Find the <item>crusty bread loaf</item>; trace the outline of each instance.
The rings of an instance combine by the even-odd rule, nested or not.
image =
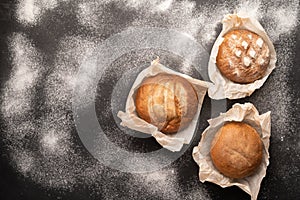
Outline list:
[[[158,74],[158,75],[144,79],[136,93],[135,103],[136,107],[136,111],[139,117],[148,122],[158,127],[160,131],[167,134],[170,133],[175,133],[189,125],[197,111],[198,101],[197,93],[195,91],[191,83],[185,79],[179,76],[167,74]]]
[[[257,34],[247,30],[243,30],[239,29],[230,31],[225,35],[222,43],[219,47],[218,54],[216,59],[216,63],[218,68],[223,76],[234,82],[243,84],[250,83],[262,78],[265,74],[270,61],[270,55],[269,48],[266,42]]]
[[[259,135],[254,128],[247,124],[242,122],[230,122],[223,125],[215,136],[212,142],[210,152],[211,158],[215,167],[223,174],[228,177],[233,178],[243,178],[250,175],[255,172],[261,163],[262,157],[263,145]]]

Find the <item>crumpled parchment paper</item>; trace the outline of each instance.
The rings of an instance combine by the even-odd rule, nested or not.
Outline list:
[[[225,113],[221,113],[218,117],[208,120],[209,125],[206,129],[202,134],[202,138],[198,145],[199,146],[194,147],[192,155],[195,161],[199,166],[199,178],[201,182],[209,181],[214,183],[223,187],[237,186],[243,190],[251,196],[251,200],[256,200],[260,189],[260,185],[262,180],[266,174],[267,167],[269,164],[269,152],[268,152],[270,140],[271,130],[271,124],[270,111],[261,115],[260,116],[258,112],[252,103],[238,104],[238,103],[233,105],[233,107]],[[215,135],[225,122],[229,122],[232,121],[244,122],[250,124],[259,133],[264,146],[263,151],[263,157],[262,162],[255,174],[249,176],[242,179],[233,179],[225,176],[218,171],[214,166],[211,159],[210,155],[210,151],[211,143]]]
[[[249,96],[257,89],[261,87],[267,79],[270,74],[275,67],[276,59],[277,61],[276,54],[274,47],[272,43],[261,24],[254,18],[249,16],[245,13],[240,13],[236,14],[230,14],[225,16],[222,22],[223,26],[222,30],[215,42],[212,49],[208,65],[208,70],[209,78],[214,83],[209,85],[208,94],[212,99],[222,99],[226,98],[231,99],[237,99]],[[241,84],[232,82],[221,74],[216,64],[216,59],[218,52],[219,47],[224,40],[223,36],[232,29],[246,29],[251,31],[261,36],[268,45],[270,52],[270,62],[267,68],[266,73],[264,77],[252,83],[248,84]]]
[[[166,67],[159,63],[159,58],[155,59],[157,60],[152,61],[151,66],[143,70],[137,77],[129,93],[126,104],[125,112],[121,111],[118,112],[117,116],[122,120],[121,125],[129,128],[134,130],[142,132],[146,134],[151,134],[161,146],[171,151],[180,151],[184,143],[185,144],[189,144],[193,137],[194,132],[196,128],[197,123],[203,100],[208,88],[208,83],[204,81],[198,80],[184,74],[179,73],[172,70]],[[144,78],[156,75],[160,73],[164,73],[178,75],[184,78],[190,82],[193,86],[198,96],[198,107],[197,112],[188,127],[174,134],[167,135],[159,131],[157,127],[145,121],[137,116],[135,104],[135,92],[139,87]]]

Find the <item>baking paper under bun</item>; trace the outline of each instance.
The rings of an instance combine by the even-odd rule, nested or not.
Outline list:
[[[121,111],[118,112],[117,116],[122,120],[121,125],[130,129],[138,131],[142,133],[149,134],[154,137],[159,144],[163,147],[173,152],[181,150],[184,144],[188,144],[192,141],[197,125],[198,118],[199,118],[203,100],[207,91],[208,83],[191,77],[181,73],[175,71],[163,65],[159,62],[159,58],[151,62],[151,65],[139,73],[129,92],[126,102],[125,112]],[[181,130],[174,134],[166,134],[159,131],[157,126],[147,122],[137,115],[136,106],[135,100],[137,91],[142,84],[142,82],[148,78],[153,77],[160,74],[175,75],[181,77],[190,83],[194,89],[197,95],[197,105],[195,109],[195,114],[192,120],[187,127]]]
[[[249,125],[245,123],[241,122],[230,122],[223,125],[213,139],[211,146],[210,154],[214,165],[221,173],[228,177],[233,178],[243,178],[250,175],[254,173],[261,163],[262,159],[263,147],[262,142],[259,135],[255,129]]]
[[[158,74],[158,75],[144,79],[141,85],[138,89],[136,95],[135,101],[136,107],[136,111],[139,117],[148,122],[158,127],[158,131],[159,130],[164,133],[175,133],[179,130],[187,127],[194,117],[196,113],[198,104],[198,99],[197,94],[194,89],[191,83],[180,76],[168,74]]]
[[[275,67],[276,60],[277,60],[274,46],[271,41],[266,32],[257,19],[254,18],[247,13],[243,12],[238,12],[240,13],[226,15],[222,21],[223,25],[222,30],[215,42],[211,51],[210,57],[208,65],[208,74],[210,79],[212,83],[209,87],[208,92],[209,97],[213,99],[222,99],[226,98],[231,99],[236,99],[243,98],[252,94],[255,90],[260,88],[264,83]],[[256,34],[262,38],[264,42],[269,48],[269,54],[270,60],[262,77],[250,83],[241,83],[235,82],[224,76],[224,73],[222,74],[217,65],[217,58],[220,45],[222,44],[227,34],[233,30],[247,30],[252,32]],[[258,64],[262,60],[257,60]],[[258,42],[258,43],[260,47],[261,42]]]

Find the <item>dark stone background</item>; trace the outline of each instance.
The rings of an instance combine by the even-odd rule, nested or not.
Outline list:
[[[19,200],[24,199],[37,200],[60,199],[70,199],[74,200],[81,199],[102,199],[101,194],[91,195],[90,188],[80,187],[71,192],[63,192],[59,190],[44,188],[19,174],[11,165],[8,155],[3,147],[4,143],[0,139],[0,200]],[[16,1],[0,1],[0,8],[0,85],[1,89],[8,78],[11,68],[8,49],[7,38],[12,32],[19,31],[25,31],[34,40],[39,48],[44,49],[51,60],[51,56],[57,47],[51,41],[65,34],[65,31],[71,30],[72,24],[68,16],[64,16],[65,20],[62,24],[52,27],[54,31],[52,37],[44,37],[41,33],[45,27],[35,30],[22,27],[16,20],[14,14]],[[295,165],[300,166],[299,153],[291,148],[290,152],[282,152],[280,146],[275,146],[281,144],[271,139],[270,153],[271,153],[270,165],[267,171],[267,176],[263,179],[259,195],[259,199],[296,199],[300,199],[300,175],[299,171],[289,171],[286,179],[282,180],[276,176],[278,170],[280,170],[280,164],[283,167]],[[292,115],[297,123],[295,133],[300,133],[300,117],[299,113],[300,83],[299,79],[300,73],[300,31],[299,26],[297,27],[296,48],[293,50],[297,52],[290,72],[288,84],[291,89],[296,95],[294,100],[295,108]],[[174,165],[178,167],[179,174],[182,175],[180,187],[185,187],[187,182],[192,178],[197,178],[198,167],[192,160],[191,156],[192,147],[196,145],[200,138],[196,138],[191,146],[180,159],[176,161]],[[211,183],[205,183],[205,187],[213,200],[224,199],[251,199],[248,195],[239,189],[234,187],[223,189]],[[129,199],[130,195],[123,190],[120,182],[123,180],[116,180],[116,187],[112,192],[119,191],[121,196],[125,199]],[[202,111],[202,115],[207,116],[210,111],[209,107],[210,101],[206,96]],[[235,102],[242,102],[251,101],[251,97],[242,100],[228,101],[227,105],[229,109]],[[294,138],[286,139],[286,143],[292,142],[296,138],[300,144],[299,135],[290,135]],[[56,29],[60,26],[66,27],[64,30]],[[198,131],[202,131],[205,127],[198,127]],[[0,122],[2,131],[5,125]],[[175,164],[184,161],[185,165]],[[157,199],[154,195],[148,199]],[[107,180],[101,180],[104,185]],[[218,3],[218,1],[210,1],[213,3]],[[205,124],[204,118],[201,124]],[[183,188],[188,192],[189,188]],[[199,182],[199,188],[202,183]],[[269,102],[274,104],[277,102]]]

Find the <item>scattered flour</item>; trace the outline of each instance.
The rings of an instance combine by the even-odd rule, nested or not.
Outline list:
[[[299,6],[299,1],[290,1],[290,2],[286,4],[282,4],[275,9],[273,10],[268,10],[267,12],[267,16],[269,13],[269,18],[273,19],[275,21],[272,23],[272,27],[271,25],[267,25],[266,28],[270,36],[274,41],[278,41],[282,35],[286,34],[287,35],[291,33],[295,28],[299,22],[298,14]]]
[[[157,6],[157,9],[160,11],[166,11],[171,8],[172,4],[174,0],[166,0],[164,1]]]
[[[35,164],[35,160],[33,155],[30,154],[32,153],[26,152],[19,152],[19,153],[14,155],[14,159],[18,161],[17,163],[16,161],[18,170],[26,176],[27,174],[28,173],[33,169]]]
[[[179,191],[181,190],[178,184],[178,179],[177,181],[178,174],[176,173],[176,169],[162,169],[162,170],[155,172],[142,174],[138,174],[134,175],[133,182],[135,182],[131,184],[138,185],[139,189],[145,190],[149,193],[156,196],[157,198],[164,199],[183,199],[183,197],[181,196]]]
[[[133,194],[136,188],[140,192],[144,190],[163,199],[210,199],[205,189],[199,187],[196,183],[191,185],[191,192],[183,197],[178,178],[183,175],[177,173],[175,169],[163,169],[153,173],[125,175],[113,170],[107,170],[92,158],[87,156],[76,136],[72,115],[72,92],[76,78],[80,78],[83,105],[86,100],[84,94],[88,89],[89,74],[93,69],[76,77],[80,64],[92,54],[98,44],[112,33],[120,32],[131,26],[141,26],[162,27],[179,30],[191,36],[205,47],[211,47],[217,36],[220,23],[224,15],[236,11],[245,10],[260,21],[275,44],[278,57],[278,66],[262,89],[251,97],[261,112],[272,110],[272,130],[280,134],[271,136],[275,141],[282,142],[291,135],[297,134],[293,132],[286,133],[285,128],[294,126],[290,122],[293,99],[287,82],[294,56],[294,39],[293,31],[298,23],[299,2],[295,0],[287,1],[242,1],[237,5],[233,2],[214,5],[207,3],[197,4],[193,1],[157,0],[152,1],[144,0],[108,0],[100,1],[36,0],[19,0],[16,12],[17,19],[22,25],[39,27],[40,19],[46,12],[59,6],[61,2],[71,3],[77,5],[75,25],[79,25],[87,29],[89,33],[78,33],[78,27],[74,27],[77,33],[68,35],[54,42],[58,42],[58,49],[51,65],[43,61],[43,52],[37,49],[25,33],[13,33],[9,39],[9,48],[11,55],[11,73],[1,96],[1,111],[7,128],[3,135],[8,142],[8,149],[13,164],[20,173],[45,187],[72,190],[79,184],[95,186],[94,193],[103,192],[107,199],[111,196],[110,192],[114,187],[114,179],[125,176],[124,180],[133,185],[129,190]],[[189,64],[184,64],[182,70],[189,72]],[[300,149],[299,142],[295,142],[295,149]],[[122,22],[122,17],[129,17],[128,21]],[[112,13],[113,9],[117,9],[121,13]],[[104,179],[108,181],[107,185],[100,182]],[[119,191],[115,191],[117,197]],[[41,103],[36,105],[37,100]]]
[[[259,20],[261,19],[263,13],[262,11],[264,4],[261,0],[255,0],[251,1],[243,0],[244,1],[240,1],[236,9],[234,10],[237,12],[242,12],[246,13],[252,17],[253,17]],[[272,9],[271,6],[270,8]]]
[[[2,112],[8,120],[13,117],[23,115],[30,112],[31,106],[32,95],[34,87],[37,81],[42,63],[41,62],[41,56],[35,48],[24,34],[14,34],[10,40],[10,45],[12,56],[12,68],[11,77],[6,84],[5,90],[3,98],[3,104],[1,108]]]
[[[67,0],[19,0],[19,2],[16,13],[17,15],[18,20],[25,25],[36,25],[38,22],[41,16],[47,11],[56,8],[60,2],[69,1]]]

